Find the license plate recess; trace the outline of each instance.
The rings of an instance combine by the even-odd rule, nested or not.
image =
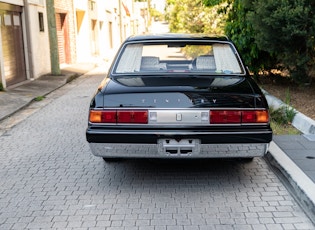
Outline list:
[[[172,156],[179,155],[184,155],[186,156],[199,154],[200,152],[200,140],[198,139],[183,139],[179,140],[171,139],[159,139],[158,142],[158,151],[160,154]]]

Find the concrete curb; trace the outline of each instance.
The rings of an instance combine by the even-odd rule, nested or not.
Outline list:
[[[272,141],[269,147],[269,153],[267,154],[267,158],[271,165],[277,168],[284,176],[285,180],[289,183],[290,187],[294,190],[296,199],[297,199],[308,214],[308,215],[312,220],[315,224],[315,184],[281,149]]]
[[[311,119],[302,113],[289,106],[289,108],[294,109],[296,112],[296,114],[292,122],[292,125],[303,133],[306,134],[315,134],[315,121]],[[283,102],[277,98],[276,98],[268,93],[267,91],[263,90],[263,92],[265,95],[267,100],[270,107],[274,107],[276,109],[280,108],[283,106],[288,106]]]

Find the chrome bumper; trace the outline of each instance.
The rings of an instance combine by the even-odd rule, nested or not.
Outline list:
[[[101,157],[112,158],[243,158],[260,157],[264,156],[267,152],[269,145],[268,143],[234,144],[201,144],[196,148],[183,145],[184,146],[171,146],[169,147],[161,145],[161,143],[157,144],[123,144],[93,143],[89,143],[93,155]]]

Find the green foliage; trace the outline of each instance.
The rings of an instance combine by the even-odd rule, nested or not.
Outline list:
[[[286,104],[283,109],[288,122],[292,123],[293,120],[296,114],[296,112],[291,106],[291,98],[289,88],[286,91],[286,95],[285,104]]]
[[[271,120],[281,125],[286,125],[291,124],[297,112],[290,105],[290,93],[288,88],[286,91],[286,94],[285,105],[284,105],[277,109],[272,108],[271,107],[269,113],[270,111]]]
[[[186,47],[182,48],[182,53],[184,53],[186,57],[193,59],[201,55],[205,55],[209,54],[213,52],[211,46],[206,46],[196,45],[198,46],[192,45],[187,45]]]
[[[247,0],[234,0],[230,7],[231,7],[228,13],[228,17],[225,28],[225,32],[228,37],[235,43],[239,50],[243,58],[246,65],[250,66],[251,70],[256,74],[261,70],[270,69],[274,68],[274,60],[273,56],[269,53],[260,49],[259,48],[255,40],[255,32],[252,26],[252,24],[248,19],[248,15],[254,10],[254,6],[251,1]]]
[[[33,100],[37,101],[41,101],[46,97],[44,96],[38,96]]]
[[[234,0],[229,15],[225,29],[227,35],[235,42],[247,64],[254,68],[255,72],[260,70],[283,69],[289,70],[291,76],[295,82],[300,83],[310,82],[310,77],[314,73],[315,49],[314,51],[315,41],[314,37],[315,29],[315,17],[313,13],[315,10],[315,3],[308,0],[284,0],[280,1],[268,0]]]
[[[4,91],[4,88],[2,83],[0,81],[0,91]]]
[[[289,70],[293,79],[297,82],[302,83],[309,82],[312,70],[314,64],[315,52],[314,48],[315,44],[314,36],[315,30],[315,17],[313,12],[315,11],[315,3],[308,0],[285,0],[279,1],[267,0],[255,0],[253,3],[255,7],[254,11],[250,12],[248,16],[248,21],[252,24],[254,31],[254,37],[259,49],[267,52],[275,56],[278,64]]]
[[[274,69],[288,71],[291,78],[298,83],[310,83],[315,74],[315,13],[315,2],[312,0],[283,0],[279,1],[271,0],[184,0],[180,1],[172,0],[167,0],[167,19],[169,20],[171,32],[206,33],[215,33],[220,34],[225,33],[237,46],[245,62],[256,75],[261,71],[270,71]]]
[[[285,105],[277,109],[275,109],[271,107],[269,113],[270,111],[270,116],[272,121],[276,122],[278,124],[282,125],[286,125],[291,124],[296,114],[296,112],[293,108],[288,105]]]
[[[150,16],[156,20],[160,20],[160,21],[164,20],[164,17],[162,13],[154,8],[150,8],[149,10],[150,12]]]
[[[285,124],[286,125],[281,124],[271,121],[271,126],[274,135],[298,135],[302,133],[297,129],[295,128],[291,125]]]
[[[214,6],[219,4],[223,2],[224,1],[218,0],[205,0],[203,1],[206,6]]]
[[[227,2],[228,3],[232,3],[230,2],[234,0],[203,0],[203,4],[204,2],[205,6],[209,6],[211,7],[222,4],[223,3]]]
[[[218,34],[222,34],[224,30],[225,16],[224,14],[219,14],[218,11],[221,6],[217,5],[213,7],[207,7],[203,2],[203,0],[184,0],[180,1],[168,0],[166,2],[166,17],[169,22],[171,32],[184,33],[197,33]]]
[[[286,105],[284,105],[277,109],[270,107],[269,111],[271,120],[271,129],[272,127],[274,135],[292,134],[297,135],[295,134],[300,134],[300,131],[296,129],[292,126],[292,122],[297,112],[290,105],[290,93],[288,88],[286,92],[285,104]]]

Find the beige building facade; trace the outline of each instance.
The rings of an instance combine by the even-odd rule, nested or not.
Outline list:
[[[46,9],[44,0],[30,0],[26,1],[20,0],[5,0],[0,2],[0,80],[4,88],[47,73],[50,71],[49,43],[47,30]]]
[[[61,66],[77,63],[100,63],[106,61],[110,61],[123,40],[127,37],[133,34],[141,34],[147,32],[147,22],[148,15],[147,4],[140,2],[134,2],[134,0],[54,0],[54,6],[58,47],[59,63]],[[46,0],[0,0],[0,82],[4,88],[12,86],[28,80],[35,79],[51,72],[51,62],[49,34],[47,16]]]

